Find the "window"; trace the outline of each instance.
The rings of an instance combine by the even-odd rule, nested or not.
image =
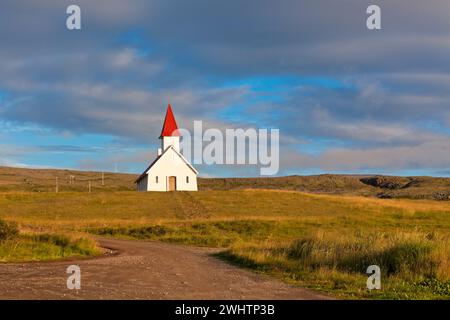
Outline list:
[[[159,180],[157,175],[155,178],[155,182],[158,183],[159,183]]]
[[[189,183],[189,176],[186,176],[186,183]]]

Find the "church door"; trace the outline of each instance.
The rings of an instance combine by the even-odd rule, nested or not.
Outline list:
[[[169,179],[169,190],[167,191],[175,191],[176,189],[176,177],[174,176],[170,176]]]

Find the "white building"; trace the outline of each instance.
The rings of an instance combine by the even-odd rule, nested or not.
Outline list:
[[[197,178],[198,172],[183,156],[180,152],[180,138],[177,125],[170,105],[169,103],[160,137],[161,141],[161,148],[158,148],[158,156],[139,177],[136,181],[138,191],[197,191]]]

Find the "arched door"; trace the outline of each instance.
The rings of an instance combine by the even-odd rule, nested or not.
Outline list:
[[[169,187],[168,191],[175,191],[176,189],[176,177],[174,176],[170,176],[168,181]]]

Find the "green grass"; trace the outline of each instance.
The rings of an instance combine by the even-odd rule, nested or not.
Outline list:
[[[56,234],[40,234],[38,235],[22,235],[0,242],[0,262],[14,262],[37,261],[42,261],[57,260],[67,258],[80,258],[94,256],[101,253],[95,242],[91,239],[83,237],[74,239],[69,237]]]

